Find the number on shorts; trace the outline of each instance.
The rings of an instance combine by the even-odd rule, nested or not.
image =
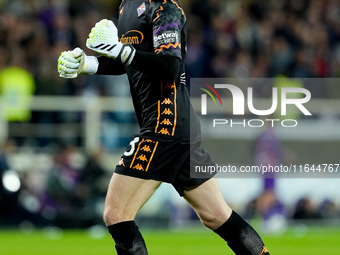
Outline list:
[[[130,149],[129,151],[125,151],[124,154],[124,156],[130,156],[134,153],[136,145],[136,144],[139,140],[139,137],[135,137],[130,143],[131,148]]]

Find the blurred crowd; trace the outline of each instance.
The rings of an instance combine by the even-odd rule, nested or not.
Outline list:
[[[292,77],[337,77],[339,73],[340,47],[339,49],[340,23],[340,2],[336,0],[321,1],[317,0],[243,1],[230,0],[226,1],[219,0],[201,1],[193,1],[189,9],[189,20],[191,24],[188,52],[188,64],[193,76],[236,77],[273,77],[280,74]],[[196,68],[200,64],[202,68]]]
[[[110,3],[108,8],[106,3],[111,1],[59,1],[51,0],[45,1],[33,0],[29,1],[23,0],[13,0],[9,1],[0,1],[0,51],[1,53],[0,70],[7,66],[18,66],[30,72],[33,76],[35,80],[36,86],[35,94],[40,95],[81,95],[84,91],[89,83],[86,78],[70,81],[59,78],[57,71],[57,59],[62,51],[71,49],[78,46],[86,50],[85,44],[88,34],[91,28],[97,21],[103,17],[114,17],[115,2]],[[101,92],[101,85],[100,81],[96,89]],[[107,13],[107,10],[112,10],[112,13]]]
[[[188,17],[189,37],[187,64],[188,77],[272,77],[281,74],[293,77],[338,77],[340,69],[340,0],[282,0],[278,1],[250,0],[181,0]],[[0,1],[0,70],[7,66],[16,65],[28,70],[34,76],[36,83],[36,94],[60,95],[58,94],[75,95],[82,94],[91,83],[87,78],[68,81],[59,78],[56,69],[57,58],[61,52],[78,46],[89,52],[84,45],[90,30],[97,21],[103,18],[117,20],[118,0],[82,0],[43,1],[35,0],[12,0],[10,1]],[[98,94],[111,95],[105,80],[98,80],[95,89]]]
[[[110,172],[106,171],[101,163],[101,151],[95,151],[88,155],[82,155],[78,149],[71,146],[66,146],[58,148],[51,154],[50,152],[51,160],[42,165],[34,167],[33,171],[27,165],[24,170],[18,172],[13,166],[11,158],[17,151],[15,144],[9,140],[5,144],[0,150],[0,226],[11,227],[33,227],[56,226],[63,228],[84,228],[99,224],[102,224],[102,210],[107,187],[110,176]]]

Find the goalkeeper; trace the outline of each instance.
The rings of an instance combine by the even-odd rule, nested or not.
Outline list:
[[[61,77],[74,78],[81,74],[99,74],[116,75],[127,73],[136,116],[141,130],[130,143],[117,165],[108,188],[104,211],[104,220],[115,242],[118,255],[135,254],[141,255],[148,254],[144,240],[134,220],[139,210],[155,191],[162,182],[171,183],[180,195],[184,197],[196,212],[203,224],[222,237],[236,254],[250,254],[259,255],[269,254],[260,237],[253,228],[226,204],[216,180],[210,176],[202,176],[202,178],[190,178],[190,165],[214,165],[208,153],[200,147],[200,129],[198,120],[193,112],[185,84],[184,62],[186,53],[186,17],[178,0],[167,0],[163,1],[123,0],[119,8],[118,30],[111,21],[105,19],[97,23],[89,35],[86,46],[100,56],[86,56],[80,48],[62,53],[58,61],[58,70]]]

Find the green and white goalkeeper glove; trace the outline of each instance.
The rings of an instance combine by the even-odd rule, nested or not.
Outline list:
[[[62,52],[58,60],[58,68],[59,76],[65,78],[75,78],[80,74],[93,74],[97,72],[98,66],[98,61],[96,57],[92,56],[87,56],[82,49],[78,48],[78,47],[71,51],[66,51]]]
[[[90,49],[104,56],[120,60],[124,65],[130,65],[134,57],[136,51],[135,48],[128,44],[122,44],[118,39],[118,32],[116,27],[112,21],[104,19],[96,23],[95,27],[93,27],[90,34],[88,40],[87,38],[86,46]]]

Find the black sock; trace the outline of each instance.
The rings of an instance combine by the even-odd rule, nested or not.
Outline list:
[[[224,224],[214,231],[216,233],[226,241],[229,246],[234,252],[235,254],[240,255],[269,255],[269,254],[261,238],[256,231],[235,212],[233,211],[230,217]]]
[[[126,221],[122,222],[108,226],[109,232],[116,243],[115,247],[117,251],[118,255],[146,255],[148,254],[144,240],[137,226],[134,221]]]

